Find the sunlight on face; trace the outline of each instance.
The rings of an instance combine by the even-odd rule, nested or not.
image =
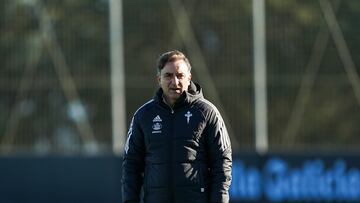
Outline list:
[[[169,105],[173,106],[176,101],[184,91],[187,91],[191,80],[191,74],[187,65],[183,60],[177,60],[173,62],[168,62],[161,71],[159,76],[158,77],[158,81],[160,86],[163,90],[165,99]]]

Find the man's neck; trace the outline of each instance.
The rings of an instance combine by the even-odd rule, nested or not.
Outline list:
[[[172,102],[170,102],[163,94],[163,98],[162,96],[164,103],[166,103],[169,107],[173,108],[175,104],[176,101]]]

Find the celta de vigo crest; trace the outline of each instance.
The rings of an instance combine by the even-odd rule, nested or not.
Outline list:
[[[158,123],[154,123],[152,127],[153,130],[157,131],[161,129],[162,127],[162,125],[161,124],[157,122]]]

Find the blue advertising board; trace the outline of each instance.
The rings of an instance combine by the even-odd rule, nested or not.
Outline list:
[[[295,155],[273,154],[274,155],[258,156],[251,155],[235,158],[233,164],[233,178],[230,193],[232,202],[360,202],[360,161],[359,156],[353,155],[342,156],[336,155],[317,155],[299,154]]]
[[[247,203],[310,202],[360,202],[360,154],[325,153],[284,153],[260,155],[253,153],[238,153],[233,159],[232,183],[230,190],[231,203]],[[121,157],[109,156],[105,157],[0,157],[0,203],[7,203],[46,203],[50,202],[57,203],[82,202],[91,203],[116,203],[121,202]]]

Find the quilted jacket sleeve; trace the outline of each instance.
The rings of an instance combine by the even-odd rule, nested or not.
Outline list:
[[[142,131],[137,120],[136,113],[130,125],[125,146],[125,151],[123,160],[122,175],[122,195],[123,203],[134,202],[140,202],[140,193],[143,182],[144,162],[145,151],[144,140],[144,136]]]
[[[210,187],[210,203],[229,203],[229,195],[228,191],[231,183],[232,157],[231,145],[228,133],[224,122],[221,116],[217,111],[213,111],[209,119],[207,129],[207,136],[208,163],[210,171],[210,181],[209,179]]]

